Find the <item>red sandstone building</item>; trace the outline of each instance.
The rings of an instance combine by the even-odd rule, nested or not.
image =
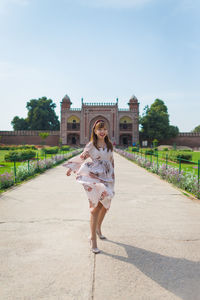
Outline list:
[[[91,131],[94,123],[97,119],[103,119],[107,125],[109,129],[109,137],[114,144],[119,145],[131,145],[136,144],[139,140],[139,104],[137,99],[134,95],[129,101],[128,104],[129,108],[122,108],[124,109],[118,107],[118,99],[116,99],[116,102],[110,103],[84,103],[83,99],[81,100],[82,108],[71,108],[72,103],[69,97],[67,95],[62,99],[61,106],[61,117],[60,136],[62,140],[62,144],[73,145],[85,145],[89,140],[91,135]]]
[[[84,103],[82,98],[82,104],[81,108],[72,108],[70,98],[66,95],[61,102],[61,122],[60,131],[38,130],[1,131],[0,132],[0,143],[5,144],[31,144],[40,145],[42,141],[39,135],[40,132],[48,132],[49,135],[45,142],[48,146],[58,146],[61,141],[63,145],[67,144],[81,146],[85,145],[89,140],[91,133],[91,129],[95,121],[100,118],[104,120],[107,124],[109,129],[109,136],[114,144],[124,146],[133,145],[139,141],[139,104],[137,99],[134,95],[128,102],[129,108],[118,108],[118,99],[113,103]],[[200,133],[182,132],[177,137],[161,142],[165,145],[173,145],[174,143],[178,146],[188,146],[196,150],[200,150]]]

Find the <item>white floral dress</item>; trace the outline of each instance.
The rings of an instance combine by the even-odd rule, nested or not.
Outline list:
[[[99,201],[103,204],[107,211],[110,209],[111,201],[115,194],[114,189],[115,180],[113,151],[107,151],[107,147],[98,149],[94,146],[92,140],[86,144],[86,145],[82,153],[79,155],[72,158],[62,165],[71,169],[76,175],[76,180],[83,185],[88,197],[90,210],[92,212],[95,207],[97,206]],[[85,162],[85,160],[90,157],[92,161]]]

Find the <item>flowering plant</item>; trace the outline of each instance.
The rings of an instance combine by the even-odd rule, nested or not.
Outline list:
[[[180,188],[185,190],[193,194],[198,198],[200,199],[200,186],[198,183],[198,179],[197,175],[195,175],[194,171],[193,173],[189,173],[182,170],[179,173],[179,169],[163,163],[161,164],[149,161],[148,159],[142,156],[138,156],[140,155],[135,152],[134,153],[130,153],[121,149],[119,149],[115,148],[115,151],[121,155],[132,161],[136,162],[139,166],[143,167],[154,173],[157,173],[160,177],[177,186]]]

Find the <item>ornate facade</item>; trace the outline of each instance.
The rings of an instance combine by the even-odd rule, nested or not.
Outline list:
[[[124,109],[118,108],[118,99],[113,103],[85,103],[81,99],[82,108],[71,108],[72,103],[69,97],[67,95],[62,99],[61,106],[61,117],[60,136],[62,140],[62,144],[82,146],[86,144],[90,139],[92,127],[94,123],[97,119],[103,119],[107,125],[109,129],[109,137],[111,141],[117,145],[131,145],[136,144],[139,140],[139,104],[137,99],[134,95],[128,102],[129,108]]]

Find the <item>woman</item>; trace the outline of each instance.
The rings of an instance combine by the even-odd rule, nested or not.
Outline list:
[[[69,168],[69,169],[65,175],[70,176],[72,171],[77,174],[76,176],[76,180],[83,185],[88,197],[91,215],[90,220],[91,237],[89,237],[91,249],[94,253],[99,253],[100,251],[97,247],[96,232],[100,238],[105,239],[101,232],[101,228],[102,222],[106,213],[109,209],[111,204],[111,201],[115,194],[114,189],[115,178],[114,171],[113,145],[108,136],[108,128],[103,120],[97,120],[93,126],[90,140],[85,147],[83,152],[79,155],[67,161],[63,166]],[[84,162],[89,156],[93,160],[89,162]]]

